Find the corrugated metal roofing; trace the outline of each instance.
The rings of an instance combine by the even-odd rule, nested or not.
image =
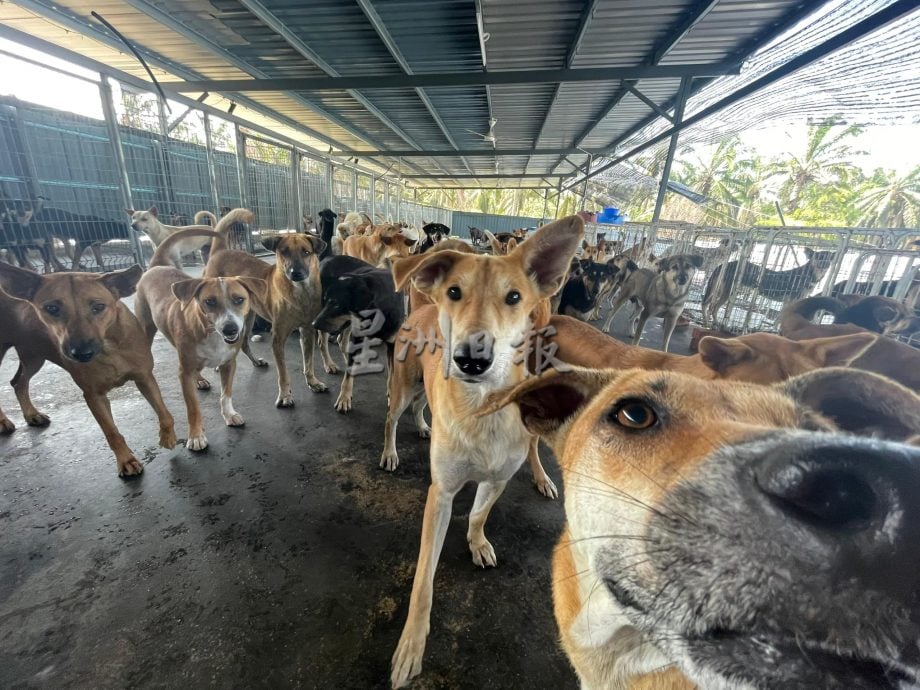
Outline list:
[[[771,28],[823,3],[798,0],[721,0],[713,4],[694,0],[594,0],[313,0],[308,3],[291,0],[96,0],[91,7],[109,20],[153,62],[164,81],[179,79],[228,79],[403,74],[404,68],[414,74],[482,71],[481,37],[488,71],[629,66],[651,63],[660,57],[661,64],[711,63],[743,57],[768,38]],[[603,150],[655,113],[617,81],[576,83],[349,90],[247,94],[246,116],[313,145],[333,144],[342,149],[385,150],[519,149],[584,147]],[[89,18],[90,9],[83,0],[17,0],[0,4],[0,22],[142,78],[141,67]],[[375,160],[383,168],[395,165],[406,174],[462,175],[458,179],[439,178],[436,183],[479,185],[469,174],[561,174],[586,161],[586,156],[452,156]],[[661,107],[670,102],[679,90],[679,79],[644,79],[634,85]],[[495,118],[495,146],[481,137],[490,131],[490,118]],[[208,104],[224,102],[234,94],[213,94]],[[483,36],[478,32],[477,11],[481,11]]]

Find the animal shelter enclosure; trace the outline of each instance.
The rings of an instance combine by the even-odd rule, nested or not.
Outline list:
[[[920,123],[920,8],[915,0],[343,0],[5,0],[0,9],[0,688],[255,688],[499,690],[920,687],[920,579],[920,228],[908,212],[881,228],[799,222],[710,213],[698,224],[667,217],[671,198],[711,210],[714,195],[679,178],[682,150],[774,122],[804,127]]]

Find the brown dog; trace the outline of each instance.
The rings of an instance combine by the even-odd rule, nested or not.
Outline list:
[[[439,242],[428,251],[435,252],[450,250],[464,253],[477,254],[476,250],[469,244],[459,239],[446,239]],[[433,303],[430,298],[410,285],[409,290],[409,313],[424,305]]]
[[[916,646],[920,606],[915,595],[916,558],[920,545],[920,448],[902,443],[920,430],[920,397],[880,376],[849,369],[822,369],[771,387],[703,380],[672,372],[634,370],[602,371],[577,369],[531,378],[485,407],[484,414],[516,405],[527,428],[549,440],[564,471],[567,525],[552,560],[554,606],[563,646],[584,688],[691,690],[695,688],[909,688],[920,675]]]
[[[64,368],[80,388],[90,410],[102,429],[115,456],[119,476],[135,475],[143,472],[143,465],[126,443],[115,424],[107,394],[130,380],[134,382],[156,413],[159,423],[159,445],[167,449],[175,446],[174,420],[166,407],[153,373],[154,364],[149,343],[139,322],[121,299],[134,293],[142,272],[139,266],[106,274],[60,273],[44,276],[3,264],[0,268],[0,287],[21,302],[8,298],[0,289],[0,309],[4,332],[0,339],[0,354],[13,345],[22,354],[21,363],[13,383],[28,423],[41,426],[47,423],[47,418],[36,410],[29,399],[28,382],[46,359]]]
[[[241,427],[245,422],[233,407],[232,392],[237,356],[246,332],[245,325],[255,299],[264,299],[267,288],[265,280],[246,276],[230,278],[191,278],[171,265],[172,243],[185,241],[190,237],[220,237],[220,231],[237,222],[249,222],[250,212],[238,208],[222,218],[217,227],[217,232],[192,228],[172,234],[157,248],[149,268],[138,284],[135,306],[137,315],[151,344],[158,329],[176,349],[179,362],[179,376],[187,413],[189,429],[186,448],[200,452],[209,446],[195,388],[207,387],[202,385],[201,372],[206,366],[219,368],[221,382],[220,412],[228,426]]]
[[[310,390],[317,393],[327,391],[327,386],[316,377],[314,366],[314,348],[318,339],[312,323],[322,309],[319,258],[326,245],[317,235],[296,233],[283,235],[263,240],[263,245],[275,254],[275,265],[269,264],[246,253],[227,249],[223,234],[212,243],[211,256],[205,270],[205,277],[232,276],[247,276],[264,280],[269,286],[264,296],[257,296],[253,303],[253,312],[272,323],[272,348],[278,372],[278,394],[275,404],[281,408],[294,407],[294,399],[286,364],[284,346],[290,334],[299,329],[305,379]],[[338,369],[331,357],[326,339],[320,338],[319,343],[325,369],[329,373],[337,373]],[[251,325],[249,321],[242,346],[243,351],[256,367],[266,366],[265,362],[252,354],[248,336]]]
[[[908,345],[887,337],[878,337],[873,345],[858,358],[851,363],[853,367],[885,375],[915,391],[920,391],[920,351]],[[824,298],[806,298],[790,305],[784,309],[780,317],[779,332],[784,336],[793,340],[799,340],[857,333],[868,333],[865,329],[849,324],[836,324],[818,325],[810,320]]]
[[[466,536],[475,565],[496,566],[495,551],[483,532],[490,509],[527,456],[534,440],[522,425],[516,410],[505,410],[493,416],[474,418],[472,414],[490,394],[526,376],[526,352],[522,352],[534,320],[534,312],[545,307],[550,296],[557,290],[584,233],[584,222],[574,216],[544,226],[506,256],[475,255],[449,251],[421,254],[394,263],[393,270],[397,290],[412,281],[415,288],[429,296],[435,304],[418,309],[406,322],[410,331],[432,341],[420,349],[397,344],[394,369],[388,381],[388,410],[381,466],[393,470],[398,463],[395,441],[396,423],[407,406],[425,394],[432,410],[431,449],[431,485],[426,503],[420,550],[407,621],[393,658],[391,681],[398,688],[420,672],[429,626],[435,570],[450,519],[453,497],[469,480],[479,482]]]
[[[377,267],[386,267],[387,261],[408,256],[417,240],[406,237],[403,233],[401,225],[393,224],[382,224],[374,227],[369,234],[351,236],[344,240],[343,253]]]

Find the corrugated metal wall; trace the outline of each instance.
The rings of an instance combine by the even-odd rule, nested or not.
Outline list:
[[[504,216],[489,214],[460,212],[454,211],[452,215],[451,233],[465,238],[469,238],[469,227],[474,227],[495,233],[502,232],[509,232],[519,228],[536,227],[543,221],[538,218],[515,216]]]

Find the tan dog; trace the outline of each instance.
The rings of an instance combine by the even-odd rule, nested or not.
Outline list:
[[[513,251],[519,244],[519,240],[511,233],[499,233],[495,235],[489,231],[484,231],[485,236],[489,242],[494,256],[501,256],[506,255]]]
[[[906,344],[887,337],[879,337],[871,347],[852,363],[853,367],[885,375],[915,391],[920,391],[920,351]],[[798,340],[869,332],[864,329],[851,324],[833,324],[821,325],[812,323],[811,319],[824,298],[807,298],[791,304],[784,309],[780,317],[779,333],[788,338]]]
[[[729,339],[708,336],[701,339],[698,354],[685,356],[625,344],[574,318],[557,315],[548,320],[554,334],[546,340],[557,345],[556,357],[563,362],[582,367],[597,369],[615,368],[677,371],[705,379],[721,378],[763,384],[775,383],[820,367],[848,366],[873,346],[877,338],[873,334],[863,333],[796,341],[768,333],[756,333]]]
[[[385,267],[388,261],[408,256],[416,241],[404,235],[401,226],[394,224],[382,224],[374,227],[370,234],[349,236],[344,242],[342,254],[357,258],[376,267]]]
[[[599,371],[577,369],[530,379],[484,408],[485,415],[516,404],[527,427],[549,440],[564,470],[567,525],[553,558],[554,606],[563,646],[584,688],[626,689],[879,688],[912,687],[920,675],[916,646],[920,605],[915,595],[915,561],[920,545],[920,448],[903,444],[920,429],[920,397],[882,377],[850,369],[822,369],[771,387],[702,380],[677,373],[639,370]],[[851,434],[878,436],[890,441],[861,438]]]
[[[496,257],[447,251],[423,254],[396,262],[393,269],[397,290],[410,282],[434,301],[434,305],[421,308],[407,319],[408,328],[437,336],[445,347],[428,347],[417,353],[410,347],[402,354],[398,343],[394,370],[388,382],[389,405],[381,466],[393,469],[399,463],[395,443],[396,422],[409,403],[426,395],[432,410],[431,449],[431,484],[425,509],[420,550],[406,624],[393,659],[391,681],[399,688],[420,672],[429,626],[435,570],[450,519],[453,497],[469,480],[479,482],[467,536],[474,564],[485,567],[497,565],[495,551],[483,532],[490,509],[527,456],[534,437],[522,426],[517,410],[508,409],[491,416],[478,418],[472,416],[489,394],[525,377],[526,357],[519,356],[531,325],[533,311],[543,307],[559,286],[585,230],[582,220],[574,216],[544,226],[509,255]]]
[[[219,230],[252,215],[248,211],[238,209],[225,216],[218,224],[218,232],[191,228],[172,234],[156,251],[149,267],[139,283],[135,305],[136,313],[151,344],[158,329],[176,349],[179,362],[179,376],[187,413],[189,429],[186,447],[194,451],[203,451],[209,446],[195,388],[210,387],[202,385],[201,370],[206,367],[219,369],[221,381],[220,408],[227,426],[240,427],[245,423],[233,406],[232,392],[237,356],[246,333],[245,326],[254,298],[263,299],[267,289],[265,281],[258,278],[247,277],[194,279],[170,265],[171,244],[184,241],[189,237],[219,237]]]
[[[327,339],[318,337],[312,322],[322,309],[319,258],[326,245],[317,235],[294,233],[265,239],[262,244],[275,254],[275,264],[269,264],[244,252],[227,250],[224,233],[212,243],[211,256],[205,270],[205,277],[232,276],[247,276],[264,280],[269,286],[264,296],[257,296],[253,303],[253,312],[272,323],[272,349],[278,372],[278,395],[275,403],[278,408],[294,407],[294,399],[286,364],[284,346],[293,330],[299,330],[304,376],[311,391],[318,393],[327,391],[327,386],[316,377],[314,366],[314,348],[318,339],[325,369],[329,373],[337,373],[337,368],[329,353]],[[265,362],[252,354],[248,337],[243,337],[242,349],[256,367],[265,366]],[[251,321],[247,326],[247,334],[251,326]]]
[[[476,250],[469,244],[459,239],[446,239],[439,242],[432,247],[428,252],[434,252],[450,250],[464,253],[477,254]],[[409,313],[427,304],[432,304],[433,302],[430,298],[410,285],[409,290]]]
[[[145,232],[157,248],[161,246],[167,238],[181,230],[195,229],[202,230],[211,230],[214,226],[200,225],[182,227],[164,224],[160,221],[157,207],[153,206],[145,210],[125,209],[131,217],[131,227],[137,232]],[[201,250],[208,243],[202,241],[203,235],[184,235],[184,240],[172,244],[170,263],[177,269],[182,269],[181,257]],[[214,215],[209,212],[200,212],[195,217],[196,221],[204,218],[203,213],[213,219]]]
[[[29,398],[29,381],[47,359],[66,370],[80,388],[90,410],[102,429],[115,457],[119,476],[137,475],[143,471],[143,464],[128,446],[115,425],[107,393],[133,380],[156,414],[159,422],[159,446],[172,449],[176,442],[173,418],[166,407],[153,373],[154,364],[149,343],[139,322],[121,299],[134,293],[142,272],[139,266],[106,274],[58,273],[44,276],[0,263],[0,314],[4,332],[0,337],[0,354],[14,345],[21,354],[21,364],[13,383],[28,424],[39,426],[47,425],[47,418],[35,409]],[[7,425],[1,425],[5,432],[13,430]],[[7,297],[4,290],[17,300]]]

